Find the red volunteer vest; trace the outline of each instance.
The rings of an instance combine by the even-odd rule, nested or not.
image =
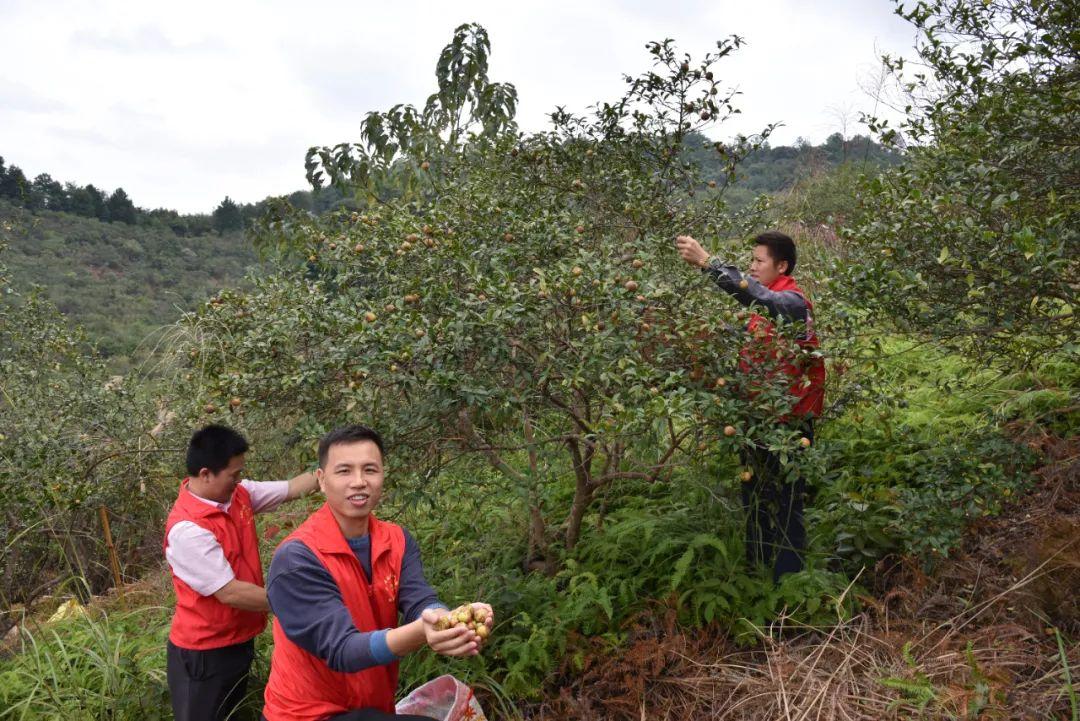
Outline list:
[[[766,318],[756,313],[751,315],[747,329],[754,339],[741,350],[739,368],[745,373],[750,372],[753,366],[765,362],[778,362],[778,370],[793,379],[789,392],[797,399],[790,415],[796,418],[803,418],[810,414],[818,418],[823,411],[824,387],[826,375],[823,359],[808,354],[795,357],[780,358],[780,349],[774,346],[775,326]],[[796,292],[806,300],[808,311],[805,335],[795,341],[801,349],[813,349],[819,347],[819,341],[813,330],[812,314],[813,306],[805,294],[790,276],[781,275],[769,286],[769,290],[777,292],[792,290]]]
[[[188,490],[188,479],[185,479],[166,522],[164,548],[173,525],[181,521],[189,521],[212,533],[220,545],[237,579],[260,586],[264,584],[253,511],[247,490],[241,486],[236,486],[228,512],[201,501]],[[169,638],[178,647],[196,650],[214,649],[248,641],[261,633],[266,624],[266,613],[239,610],[220,602],[214,597],[199,594],[173,573],[172,577],[176,598],[176,605]]]
[[[269,679],[265,689],[265,705],[263,713],[267,721],[316,721],[357,708],[369,707],[393,714],[398,677],[398,663],[374,667],[351,673],[333,671],[322,660],[289,641],[276,617],[272,623],[274,642]],[[405,544],[404,532],[399,526],[370,517],[372,582],[368,583],[360,564],[341,531],[329,507],[325,504],[283,541],[298,540],[310,549],[329,572],[339,589],[356,628],[363,632],[396,627],[398,623],[398,589]]]

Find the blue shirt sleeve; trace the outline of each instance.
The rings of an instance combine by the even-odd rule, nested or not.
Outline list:
[[[266,587],[269,604],[286,636],[300,647],[324,661],[334,671],[353,672],[397,660],[386,644],[386,629],[365,633],[356,628],[333,578],[308,547],[296,540],[282,545],[275,553],[270,566]]]
[[[404,619],[404,623],[409,623],[417,619],[426,608],[448,608],[439,599],[437,594],[425,579],[419,546],[409,532],[404,530],[405,546],[399,585],[398,608]]]

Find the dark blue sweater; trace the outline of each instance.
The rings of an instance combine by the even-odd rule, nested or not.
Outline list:
[[[370,667],[390,663],[398,659],[388,648],[386,640],[387,629],[364,632],[356,628],[335,581],[311,550],[300,541],[290,541],[278,548],[271,562],[266,587],[269,604],[287,637],[300,647],[324,661],[333,671],[354,672]],[[424,609],[434,607],[445,608],[424,577],[419,547],[406,530],[398,597],[398,609],[407,624],[418,618]],[[369,581],[371,577],[370,535],[347,540]]]

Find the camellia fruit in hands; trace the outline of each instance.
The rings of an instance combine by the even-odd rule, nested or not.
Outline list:
[[[442,631],[461,626],[466,626],[475,632],[482,643],[490,636],[490,630],[487,625],[487,614],[483,609],[475,607],[469,604],[465,604],[451,611],[437,620],[434,625],[435,630]]]

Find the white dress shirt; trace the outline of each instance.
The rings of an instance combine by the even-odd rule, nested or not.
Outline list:
[[[179,521],[171,528],[167,538],[165,556],[174,574],[202,596],[211,596],[234,579],[235,574],[227,559],[221,546],[211,532],[190,521]],[[287,498],[289,481],[276,481],[258,482],[245,479],[240,484],[248,491],[253,511],[257,513],[272,510]],[[192,494],[198,500],[227,512],[232,502],[220,503]]]

